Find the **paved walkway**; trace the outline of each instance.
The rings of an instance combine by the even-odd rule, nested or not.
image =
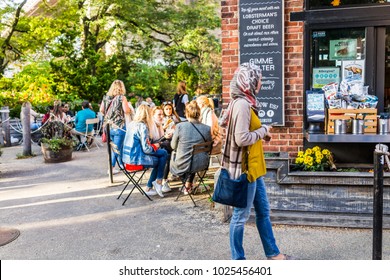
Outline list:
[[[177,189],[163,198],[155,197],[152,203],[138,193],[134,193],[125,206],[121,205],[122,199],[116,199],[122,187],[117,186],[125,180],[124,175],[115,175],[115,184],[111,186],[107,173],[107,160],[106,149],[93,148],[90,152],[74,152],[72,161],[63,163],[49,164],[44,163],[39,147],[34,145],[33,150],[37,156],[25,159],[16,159],[16,155],[22,153],[22,146],[2,148],[3,154],[0,158],[0,227],[18,228],[21,234],[16,240],[0,248],[0,259],[16,260],[21,259],[73,259],[77,260],[126,259],[146,260],[150,259],[171,260],[177,259],[188,260],[229,259],[228,232],[228,224],[221,222],[221,212],[212,207],[206,195],[197,195],[200,207],[194,208],[188,197],[182,197],[178,202],[174,202]],[[274,226],[275,235],[279,246],[282,251],[306,260],[370,260],[372,256],[372,231],[365,229],[327,228],[294,226]],[[254,224],[248,224],[245,233],[245,246],[248,259],[265,259]],[[390,231],[386,230],[383,236],[383,259],[390,260]]]

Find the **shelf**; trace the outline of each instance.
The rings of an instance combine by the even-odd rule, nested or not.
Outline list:
[[[308,142],[315,143],[324,143],[328,142],[335,143],[390,143],[390,134],[385,135],[373,134],[361,134],[357,135],[351,134],[310,134],[306,132],[305,137]]]

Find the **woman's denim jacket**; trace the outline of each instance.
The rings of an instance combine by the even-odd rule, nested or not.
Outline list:
[[[129,127],[126,131],[126,135],[124,141],[122,159],[125,164],[143,165],[149,166],[153,165],[153,160],[151,155],[154,155],[154,150],[149,141],[149,132],[146,124],[139,122],[134,122],[134,121],[130,123]]]

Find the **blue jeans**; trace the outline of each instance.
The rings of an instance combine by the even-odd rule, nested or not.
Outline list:
[[[125,126],[122,131],[122,129],[110,129],[110,138],[113,143],[117,146],[120,153],[119,158],[119,162],[122,163],[122,150],[125,136],[126,132],[123,130],[125,130]],[[112,167],[115,167],[116,163],[116,159],[118,155],[112,152],[111,157],[112,155],[112,162],[111,160]]]
[[[37,130],[40,126],[41,128],[41,124],[39,123],[33,122],[35,123],[31,123],[30,126],[31,131],[34,131]]]
[[[245,253],[243,247],[244,226],[249,218],[252,205],[254,206],[256,218],[256,226],[259,233],[266,257],[270,257],[277,256],[280,252],[277,246],[273,233],[270,217],[270,209],[263,177],[259,177],[256,181],[248,184],[247,208],[234,208],[230,224],[230,244],[232,259],[237,260],[245,260]]]
[[[168,152],[164,149],[159,149],[152,154],[149,154],[152,156],[153,160],[153,165],[151,166],[143,165],[146,167],[153,167],[153,169],[150,175],[147,185],[150,188],[152,188],[152,183],[153,181],[163,179],[164,171],[168,157]]]

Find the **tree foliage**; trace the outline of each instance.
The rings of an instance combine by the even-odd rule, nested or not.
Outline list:
[[[10,5],[0,9],[3,16],[1,31],[8,36],[1,37],[0,46],[3,51],[0,55],[2,75],[10,65],[20,65],[22,71],[14,76],[12,81],[5,77],[0,80],[0,104],[12,104],[23,101],[30,101],[34,107],[39,103],[49,103],[54,98],[70,101],[85,99],[98,103],[114,79],[124,80],[128,92],[149,96],[157,101],[172,98],[178,80],[185,79],[191,92],[200,89],[207,93],[219,93],[221,88],[221,74],[220,43],[212,31],[219,29],[220,21],[218,11],[219,0],[199,0],[186,4],[184,0],[59,0],[55,6],[50,6],[45,0],[36,14],[28,15],[24,13],[22,8],[26,1],[22,1],[18,4]]]

